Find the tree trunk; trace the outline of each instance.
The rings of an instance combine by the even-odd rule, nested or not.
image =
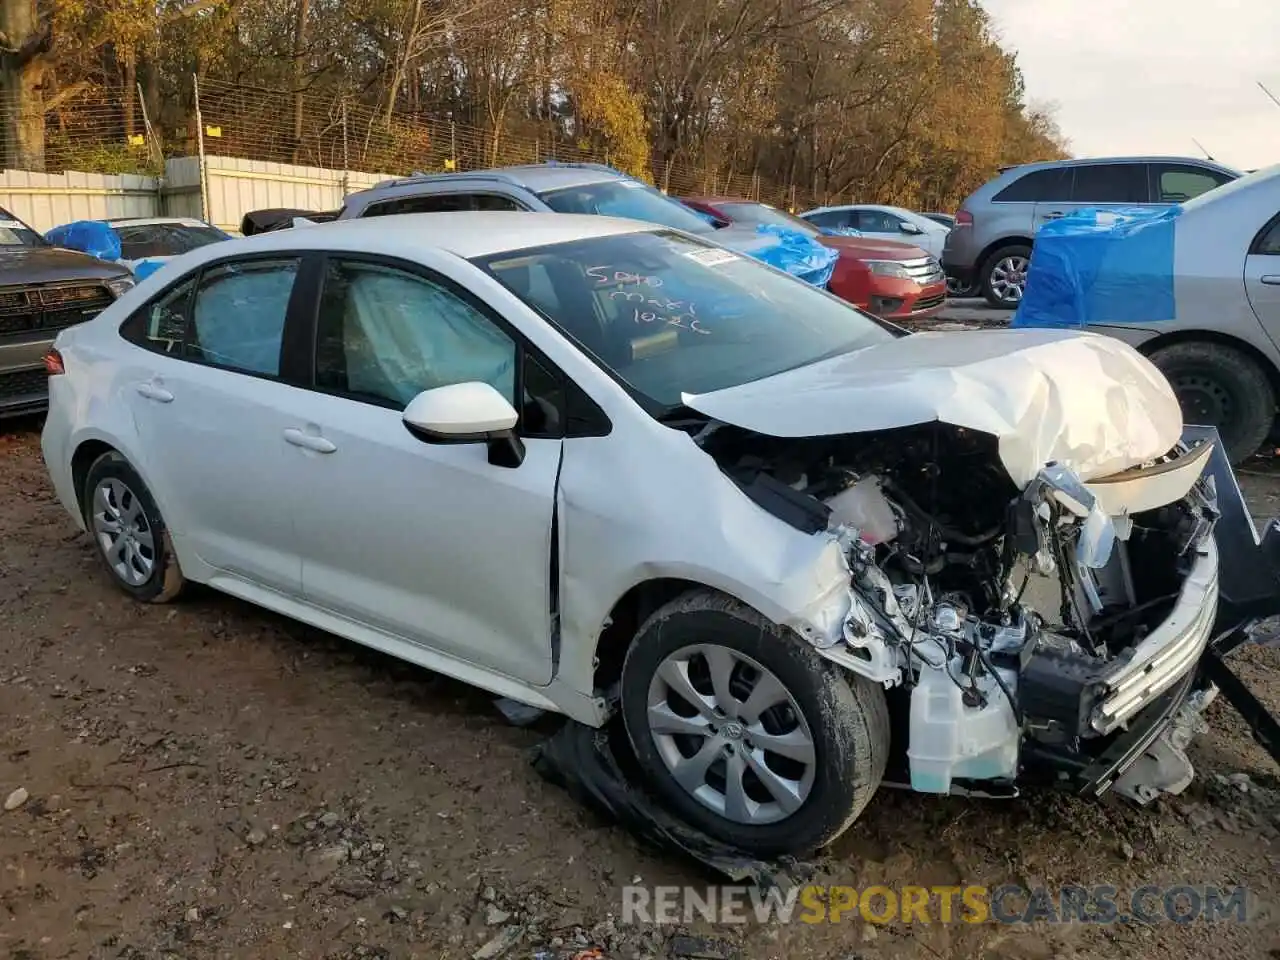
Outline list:
[[[124,131],[126,138],[133,136],[137,131],[137,56],[131,49],[121,53],[121,68],[123,91],[122,113],[123,117]]]
[[[293,46],[293,72],[294,94],[293,141],[292,162],[297,165],[300,160],[304,121],[304,99],[303,84],[305,76],[305,66],[304,61],[307,39],[307,30],[310,0],[297,0]]]
[[[399,92],[406,78],[413,55],[414,45],[417,41],[420,27],[422,10],[422,0],[410,0],[412,7],[410,21],[403,35],[396,62],[393,67],[387,92],[388,99],[384,119],[384,126],[390,128],[394,115]]]
[[[45,129],[42,82],[46,63],[44,56],[50,45],[49,25],[40,25],[35,0],[0,0],[0,166],[43,172],[45,168]]]

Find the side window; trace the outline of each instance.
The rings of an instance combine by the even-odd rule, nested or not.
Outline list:
[[[243,372],[271,376],[279,375],[281,346],[287,310],[299,264],[297,259],[243,261],[220,264],[203,271],[194,296],[191,327],[182,354],[185,358]]]
[[[489,383],[514,404],[517,347],[513,340],[475,307],[440,284],[395,268],[361,261],[333,259],[326,269],[318,317],[315,381],[318,388],[401,410],[422,390],[473,380]]]
[[[882,211],[868,210],[859,210],[851,225],[860,231],[871,233],[898,233],[902,222],[900,218]]]
[[[851,211],[843,210],[833,210],[816,214],[805,218],[811,223],[818,227],[828,229],[837,229],[851,227],[854,215]]]
[[[1079,203],[1148,203],[1147,169],[1145,164],[1135,163],[1083,164],[1076,169],[1072,201]]]
[[[363,217],[416,213],[474,211],[518,211],[522,208],[509,198],[491,194],[442,193],[398,198],[371,204],[362,215]]]
[[[182,283],[130,316],[121,326],[120,333],[128,341],[153,352],[181,356],[183,352],[187,321],[192,293],[195,287],[195,280],[191,279]]]
[[[1028,173],[1016,180],[992,197],[993,202],[1057,202],[1070,201],[1074,171],[1069,167],[1057,167]]]
[[[1230,181],[1229,176],[1203,168],[1184,164],[1156,164],[1152,166],[1156,202],[1165,203],[1179,203],[1187,201]]]
[[[1280,256],[1280,215],[1277,215],[1261,232],[1250,249],[1250,255]]]

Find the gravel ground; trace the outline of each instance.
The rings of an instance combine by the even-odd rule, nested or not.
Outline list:
[[[168,608],[136,605],[114,591],[49,491],[38,451],[38,422],[0,425],[0,730],[0,815],[0,958],[452,958],[499,956],[537,960],[695,956],[763,958],[1021,958],[1138,956],[1180,960],[1220,953],[1240,958],[1280,958],[1280,923],[1276,911],[1280,777],[1229,706],[1215,704],[1193,755],[1202,775],[1182,797],[1143,811],[1114,798],[1095,803],[1043,792],[1008,801],[930,799],[885,790],[818,867],[818,881],[850,885],[1110,883],[1127,890],[1145,883],[1244,884],[1250,888],[1249,923],[1047,926],[865,924],[644,928],[619,922],[623,883],[707,885],[709,879],[684,862],[653,854],[537,777],[527,755],[546,730],[512,728],[480,693],[207,591]],[[1243,669],[1246,680],[1280,710],[1280,653],[1253,649]],[[1280,480],[1265,474],[1244,477],[1257,515],[1276,514]]]

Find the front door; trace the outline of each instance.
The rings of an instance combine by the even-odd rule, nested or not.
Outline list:
[[[558,439],[525,439],[525,459],[516,467],[491,465],[485,442],[438,444],[417,439],[402,423],[402,410],[421,390],[466,381],[487,381],[514,402],[520,348],[489,311],[441,278],[418,269],[367,258],[333,256],[326,262],[317,317],[315,391],[304,419],[292,426],[311,440],[289,451],[305,596],[310,602],[405,640],[530,683],[546,684],[552,677],[551,570],[552,519],[562,444]]]

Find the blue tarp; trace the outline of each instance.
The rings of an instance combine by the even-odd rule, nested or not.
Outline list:
[[[1024,295],[1012,321],[1012,327],[1078,328],[1090,325],[1170,320],[1176,317],[1174,286],[1175,227],[1182,210],[1180,206],[1154,211],[1146,207],[1109,210],[1086,209],[1048,223],[1038,231]]]
[[[839,255],[837,251],[822,245],[805,234],[779,225],[765,224],[757,227],[757,233],[778,238],[778,243],[765,249],[753,252],[753,256],[772,266],[820,287],[825,287],[831,279]]]
[[[141,281],[162,267],[166,261],[164,260],[146,259],[137,262],[133,267],[133,271],[138,280]]]
[[[112,261],[118,260],[121,255],[121,244],[118,234],[107,224],[99,221],[83,220],[55,227],[45,234],[45,239],[54,245],[82,252],[101,259]]]

